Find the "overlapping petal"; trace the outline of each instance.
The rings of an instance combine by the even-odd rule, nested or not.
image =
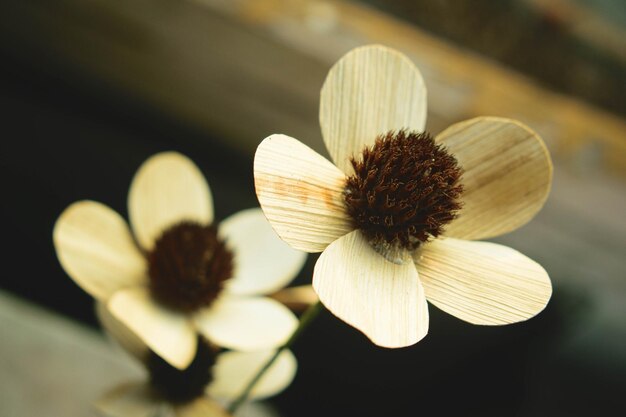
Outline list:
[[[133,332],[125,325],[111,314],[104,303],[97,301],[95,310],[99,321],[108,335],[128,353],[143,364],[147,359],[149,354],[149,350],[145,343]]]
[[[268,351],[246,352],[227,352],[220,355],[214,368],[215,381],[207,388],[208,394],[212,397],[230,400],[234,399],[241,394],[248,384],[268,361],[276,351]],[[264,374],[252,390],[250,395],[250,399],[261,399],[278,394],[288,386],[295,376],[297,368],[297,362],[290,350],[283,350],[272,365]]]
[[[377,136],[391,130],[408,129],[420,132],[424,130],[426,119],[426,89],[420,72],[406,56],[395,50],[378,45],[371,45],[354,49],[342,57],[330,70],[321,91],[320,102],[320,122],[322,133],[326,146],[336,165],[346,173],[351,175],[350,157],[359,155],[365,146],[373,144]]]
[[[365,333],[375,344],[386,347],[402,347],[411,345],[422,339],[428,333],[428,309],[424,292],[414,265],[410,263],[399,265],[389,262],[372,248],[360,231],[354,231],[329,245],[319,258],[315,266],[313,281],[313,286],[323,304],[334,314],[349,324]]]
[[[144,162],[135,175],[129,191],[128,206],[131,226],[138,241],[144,249],[151,250],[156,239],[169,227],[184,220],[193,221],[203,224],[210,224],[213,219],[213,203],[210,188],[202,173],[192,161],[184,155],[174,152],[163,152],[153,156]]]
[[[109,301],[107,306],[113,316],[140,337],[148,346],[152,350],[172,365],[180,369],[186,368],[191,362],[196,354],[197,342],[196,332],[189,318],[184,314],[165,308],[152,299],[147,288],[143,287],[137,287],[116,292]]]
[[[509,324],[529,319],[543,310],[550,298],[552,289],[548,274],[539,264],[513,249],[502,245],[486,242],[476,242],[447,238],[436,240],[426,245],[416,263],[423,284],[427,299],[437,307],[458,318],[474,324],[491,325]]]
[[[268,298],[252,297],[242,297],[223,295],[208,308],[195,314],[195,324],[197,328],[204,336],[217,345],[232,349],[247,351],[274,348],[283,345],[297,327],[297,320],[294,314],[283,305],[276,301]]]
[[[92,201],[80,201],[70,205],[61,215],[54,226],[53,239],[59,261],[70,277],[94,298],[105,301],[118,289],[141,284],[146,281],[146,266],[144,258],[135,245],[129,229],[123,218],[113,210],[103,204]]]
[[[480,117],[453,125],[438,135],[436,141],[445,145],[450,153],[455,156],[464,172],[462,179],[464,190],[462,197],[463,207],[458,218],[448,225],[445,232],[446,236],[473,240],[494,237],[514,230],[530,221],[543,206],[549,193],[552,177],[552,166],[549,154],[543,142],[535,132],[519,122],[495,117]]]
[[[297,140],[284,135],[272,135],[264,140],[257,149],[254,162],[254,172],[256,193],[265,215],[278,235],[294,248],[308,252],[320,252],[331,242],[353,230],[352,223],[345,211],[342,194],[345,182],[345,175],[328,160]]]
[[[234,275],[226,283],[227,291],[232,294],[242,295],[269,294],[275,292],[284,287],[297,275],[306,260],[306,253],[295,250],[277,236],[265,217],[261,209],[255,208],[238,212],[220,223],[219,228],[220,235],[227,243],[234,253]]]

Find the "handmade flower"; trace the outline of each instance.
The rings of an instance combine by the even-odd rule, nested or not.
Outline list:
[[[197,351],[191,363],[186,369],[181,370],[172,366],[148,348],[143,341],[113,316],[109,312],[103,304],[98,303],[96,310],[101,323],[108,334],[126,351],[143,365],[148,375],[147,380],[134,381],[121,384],[106,394],[95,404],[98,411],[107,417],[154,417],[161,416],[184,417],[229,417],[217,400],[229,401],[234,399],[275,351],[242,352],[232,351],[220,352],[218,348],[199,336]],[[297,362],[290,350],[284,350],[255,386],[250,395],[250,399],[257,400],[278,394],[290,384],[296,374]]]
[[[210,189],[199,169],[185,156],[171,151],[150,157],[138,170],[130,187],[128,205],[132,234],[123,218],[105,205],[92,201],[80,201],[69,206],[56,222],[53,235],[58,258],[66,271],[77,284],[98,300],[104,302],[113,315],[131,329],[157,354],[179,369],[185,369],[196,355],[197,331],[216,345],[238,350],[270,349],[282,345],[297,326],[297,319],[286,307],[274,300],[256,295],[272,293],[292,280],[303,265],[305,254],[292,249],[278,238],[267,223],[260,209],[244,210],[229,217],[218,226],[213,225],[213,207]]]
[[[541,266],[515,250],[498,244],[473,241],[508,233],[529,221],[543,206],[551,185],[552,169],[549,153],[538,135],[518,121],[484,116],[456,124],[434,137],[424,131],[426,115],[426,90],[419,71],[402,53],[380,46],[368,46],[355,49],[338,61],[330,71],[321,91],[320,122],[324,141],[335,165],[292,137],[276,134],[265,139],[257,148],[254,165],[255,185],[260,204],[275,231],[295,249],[322,253],[314,269],[313,286],[323,304],[337,316],[366,334],[376,344],[388,347],[402,347],[416,343],[428,333],[428,302],[469,323],[488,325],[508,324],[525,320],[543,310],[551,295],[551,282]]]

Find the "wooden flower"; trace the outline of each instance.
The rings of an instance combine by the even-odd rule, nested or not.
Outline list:
[[[144,342],[121,322],[111,315],[104,304],[98,303],[96,311],[101,323],[109,336],[128,353],[142,364],[148,374],[145,380],[129,381],[114,388],[97,401],[95,405],[100,414],[107,417],[155,417],[160,416],[183,417],[228,417],[229,415],[216,400],[229,402],[236,398],[246,385],[265,364],[274,351],[241,352],[237,351],[220,352],[219,348],[200,338],[197,351],[190,365],[182,370],[172,366],[149,349]],[[251,391],[250,399],[258,400],[278,394],[290,384],[296,374],[297,362],[290,350],[284,350]]]
[[[455,124],[433,138],[424,131],[426,116],[426,91],[421,74],[405,55],[382,46],[365,46],[349,52],[332,67],[321,90],[320,119],[322,135],[334,164],[293,138],[278,134],[268,137],[258,146],[254,166],[256,192],[264,213],[280,237],[296,249],[322,253],[314,269],[313,286],[323,304],[338,317],[363,332],[376,344],[387,347],[402,347],[416,343],[427,334],[429,322],[427,300],[444,311],[471,323],[490,326],[524,321],[542,311],[551,296],[551,283],[543,267],[510,247],[475,240],[494,237],[514,230],[528,222],[543,206],[551,186],[552,168],[548,152],[539,135],[517,121],[492,117],[482,117]]]
[[[186,157],[178,153],[166,152],[151,157],[140,167],[131,184],[128,200],[128,207],[132,232],[119,214],[102,204],[92,201],[80,201],[69,206],[57,220],[53,234],[55,247],[61,264],[73,280],[96,299],[104,303],[114,316],[135,332],[150,349],[179,369],[185,369],[196,355],[198,332],[217,345],[232,349],[247,351],[273,348],[282,345],[297,326],[297,319],[285,306],[273,300],[259,295],[272,293],[292,280],[305,262],[305,254],[295,251],[275,236],[260,209],[244,210],[229,217],[218,226],[213,226],[213,204],[209,186],[198,168]]]

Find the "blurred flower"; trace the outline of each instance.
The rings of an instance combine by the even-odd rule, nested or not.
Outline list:
[[[57,220],[53,234],[56,251],[61,264],[72,279],[97,300],[104,302],[113,315],[131,329],[157,354],[179,369],[185,369],[196,355],[197,331],[213,343],[227,348],[247,351],[269,349],[282,345],[297,326],[297,319],[286,307],[274,300],[256,295],[271,293],[290,283],[305,262],[305,254],[295,251],[278,238],[267,223],[260,209],[244,210],[229,217],[217,227],[213,225],[213,204],[209,186],[198,168],[188,158],[178,153],[166,152],[152,156],[140,167],[133,180],[129,191],[128,204],[132,233],[121,216],[105,205],[92,201],[80,201],[69,206]]]
[[[472,241],[501,235],[524,225],[541,209],[548,195],[553,171],[548,151],[539,135],[517,121],[486,116],[455,124],[434,138],[424,131],[426,116],[426,92],[421,73],[404,54],[381,46],[365,46],[349,52],[331,68],[321,91],[320,122],[324,141],[335,165],[297,140],[278,133],[267,138],[256,149],[254,172],[259,203],[276,232],[295,249],[322,253],[314,269],[313,286],[323,304],[334,314],[366,334],[376,344],[388,347],[402,347],[416,343],[428,333],[428,302],[469,323],[488,325],[515,323],[532,317],[544,308],[553,292],[548,275],[541,266],[513,249],[498,244]]]
[[[199,337],[198,348],[190,365],[184,370],[175,368],[152,351],[138,337],[111,314],[102,303],[97,303],[97,314],[108,335],[144,366],[148,374],[148,380],[123,383],[100,398],[95,405],[98,411],[108,417],[153,417],[161,416],[184,417],[225,417],[229,415],[216,400],[227,401],[234,399],[244,386],[265,363],[274,351],[246,352],[219,352],[219,348]],[[295,376],[297,365],[295,357],[289,350],[285,350],[259,381],[251,393],[251,400],[257,400],[278,394],[288,386]]]

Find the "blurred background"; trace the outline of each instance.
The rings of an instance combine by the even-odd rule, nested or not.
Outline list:
[[[119,352],[109,348],[98,329],[90,297],[69,280],[56,259],[51,241],[53,223],[65,207],[79,199],[99,200],[125,215],[127,189],[137,167],[152,153],[174,149],[189,155],[202,169],[213,189],[217,220],[255,204],[251,162],[256,145],[272,132],[295,136],[326,156],[318,124],[319,90],[330,65],[351,48],[374,42],[398,48],[421,68],[429,92],[428,131],[435,133],[455,122],[482,114],[518,118],[540,133],[551,150],[555,166],[553,190],[544,210],[528,226],[495,240],[518,249],[543,265],[552,277],[555,293],[545,312],[528,322],[504,327],[476,327],[462,322],[430,306],[431,322],[428,338],[412,347],[392,351],[375,347],[358,332],[325,312],[293,348],[301,366],[295,381],[283,394],[268,401],[265,411],[274,416],[548,416],[625,415],[624,392],[626,380],[626,3],[621,0],[422,0],[418,1],[200,0],[23,0],[0,3],[0,100],[1,110],[0,171],[2,236],[5,244],[0,279],[0,416],[91,416],[89,405],[102,391],[139,372]],[[311,256],[297,283],[308,283],[316,256]]]

